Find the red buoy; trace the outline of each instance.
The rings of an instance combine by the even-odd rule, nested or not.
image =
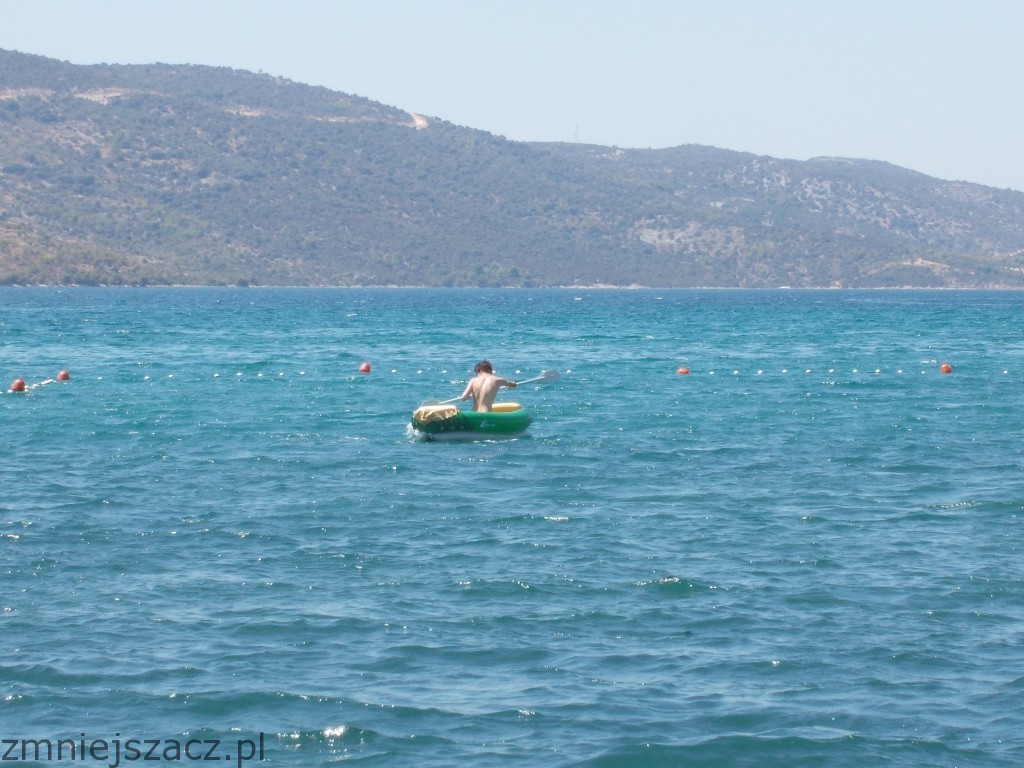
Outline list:
[[[358,370],[361,373],[370,373],[371,369],[369,362],[364,361],[359,367]]]
[[[59,381],[66,381],[70,379],[69,372],[65,369],[59,372],[55,378]]]
[[[684,366],[677,369],[676,373],[680,375],[685,375],[690,373],[689,369]]]
[[[11,383],[10,390],[13,392],[26,392],[26,386],[25,382],[22,378],[18,377]]]
[[[940,372],[944,374],[949,374],[952,370],[950,364],[946,363],[942,363],[940,366]]]

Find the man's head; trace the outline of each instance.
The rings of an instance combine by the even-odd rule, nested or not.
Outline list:
[[[484,373],[491,374],[493,373],[493,369],[491,364],[488,360],[484,359],[477,363],[474,369],[476,373]]]

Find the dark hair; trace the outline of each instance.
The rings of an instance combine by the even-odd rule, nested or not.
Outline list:
[[[489,360],[484,359],[479,362],[475,365],[474,369],[476,373],[484,372],[489,373],[493,373],[492,365]]]

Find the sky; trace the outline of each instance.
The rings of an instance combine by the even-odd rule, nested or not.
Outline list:
[[[630,148],[658,148],[697,144],[797,160],[826,156],[882,160],[936,177],[1024,191],[1024,44],[1024,3],[1020,0],[337,0],[0,0],[0,48],[42,55],[78,64],[154,62],[222,66],[264,73],[364,97],[411,112],[486,131],[517,141],[560,141]]]

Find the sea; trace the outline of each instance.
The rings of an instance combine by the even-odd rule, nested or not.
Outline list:
[[[1024,292],[584,289],[6,288],[0,295],[0,759],[26,765],[220,765],[592,768],[869,766],[1020,767],[1024,752]],[[530,430],[513,440],[426,442],[409,431],[410,414],[422,401],[458,397],[481,357],[509,380],[558,376],[499,393],[534,415]],[[6,391],[20,377],[27,391]]]

